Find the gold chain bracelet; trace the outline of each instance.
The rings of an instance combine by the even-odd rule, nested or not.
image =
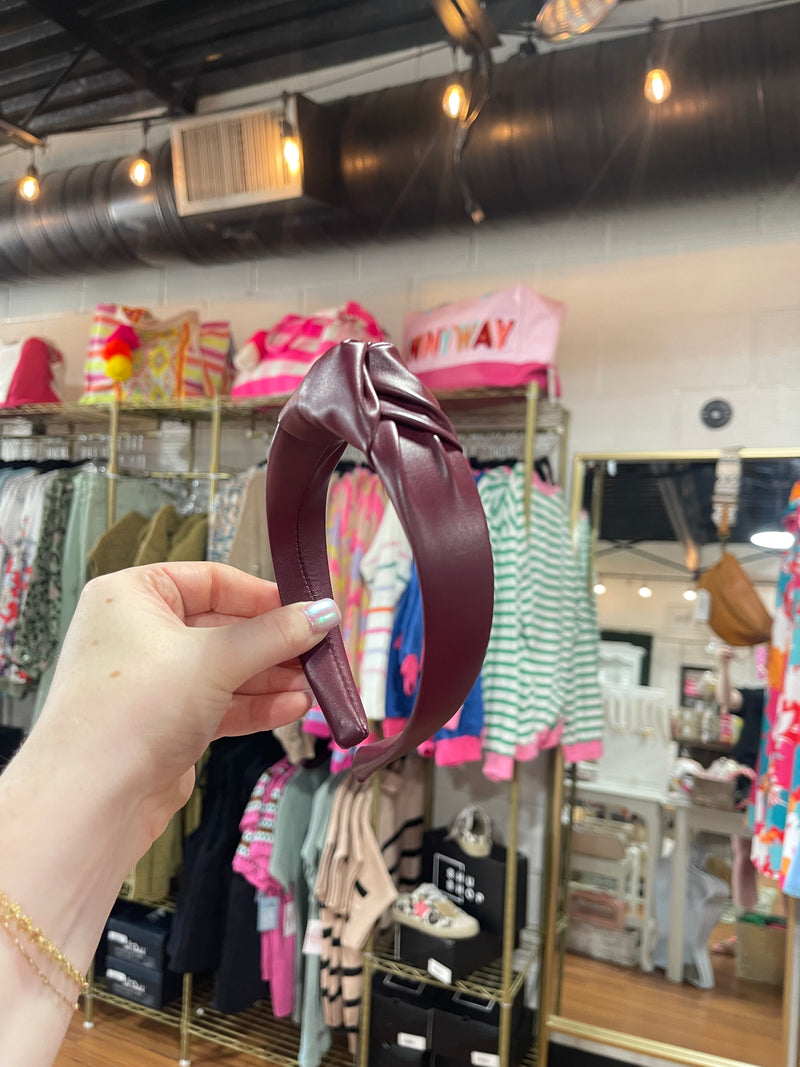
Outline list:
[[[77,1004],[60,991],[40,968],[33,957],[27,952],[24,944],[18,935],[17,931],[77,986],[80,994],[88,991],[88,983],[85,977],[71,964],[67,958],[47,937],[20,908],[0,888],[0,922],[21,954],[46,986],[73,1009],[77,1008]]]

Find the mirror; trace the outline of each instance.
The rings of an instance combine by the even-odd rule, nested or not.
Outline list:
[[[718,453],[577,456],[572,501],[592,514],[594,536],[593,573],[601,641],[600,672],[605,721],[604,755],[598,762],[567,769],[563,789],[572,802],[572,821],[563,834],[561,905],[567,916],[559,963],[561,971],[551,1029],[598,1040],[653,1054],[673,1048],[666,1058],[683,1063],[735,1062],[771,1067],[788,1063],[783,1023],[784,959],[795,929],[776,881],[756,871],[750,860],[750,830],[736,802],[750,793],[746,778],[722,781],[708,777],[725,757],[755,763],[766,688],[766,645],[734,648],[732,658],[707,621],[707,604],[695,594],[695,577],[721,559],[722,544],[711,514]],[[738,511],[730,526],[727,550],[737,557],[770,617],[773,613],[781,552],[756,547],[749,538],[758,531],[778,529],[793,485],[800,479],[800,452],[743,451]],[[720,704],[720,674],[724,673],[743,704],[739,717]]]

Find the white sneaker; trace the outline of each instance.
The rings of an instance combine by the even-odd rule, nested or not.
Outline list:
[[[463,809],[455,818],[451,824],[447,839],[454,840],[466,855],[478,858],[486,857],[490,855],[492,847],[491,819],[483,808],[476,806],[470,806]]]
[[[458,907],[440,890],[432,883],[424,883],[412,892],[399,895],[392,908],[392,916],[396,922],[419,930],[433,936],[454,939],[466,939],[477,935],[480,929],[478,921]]]

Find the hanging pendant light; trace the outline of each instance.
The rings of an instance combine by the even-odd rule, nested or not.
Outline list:
[[[618,0],[546,0],[539,12],[535,23],[537,35],[549,41],[558,42],[579,36],[596,28],[617,6]]]
[[[143,124],[143,146],[138,156],[133,161],[129,169],[129,179],[136,187],[143,187],[148,186],[152,178],[152,162],[150,154],[147,147],[147,137],[149,129],[149,124],[146,120]]]
[[[284,162],[288,173],[293,177],[300,173],[302,162],[302,149],[296,131],[288,116],[288,94],[284,93],[282,97],[283,103],[283,116],[280,123],[281,149]]]
[[[454,120],[463,120],[466,116],[468,109],[468,101],[466,92],[460,81],[455,81],[448,85],[444,92],[442,100],[442,107],[445,115]]]
[[[452,47],[452,77],[443,94],[442,101],[442,110],[448,118],[461,122],[466,118],[469,110],[469,98],[463,83],[462,76],[458,68],[457,49]]]
[[[644,84],[644,96],[650,103],[658,105],[666,101],[670,96],[672,89],[672,84],[669,75],[663,66],[663,60],[659,55],[659,44],[658,39],[661,23],[659,19],[654,19],[651,24],[650,37],[650,43],[646,65],[646,72]]]
[[[18,194],[22,199],[30,202],[34,201],[39,197],[40,191],[40,186],[37,169],[33,161],[28,168],[25,175],[20,181],[17,187]]]

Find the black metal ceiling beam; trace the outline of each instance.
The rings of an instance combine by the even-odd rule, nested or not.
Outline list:
[[[16,124],[0,116],[0,134],[4,134],[7,138],[21,148],[30,148],[42,146],[43,142],[41,138],[24,127]]]
[[[139,88],[146,89],[172,109],[191,114],[194,110],[196,98],[193,90],[186,91],[175,86],[150,66],[134,58],[127,49],[99,29],[94,23],[65,7],[62,0],[27,0],[28,4],[46,18],[65,30],[79,42],[87,45],[100,54],[112,65],[125,72]]]

